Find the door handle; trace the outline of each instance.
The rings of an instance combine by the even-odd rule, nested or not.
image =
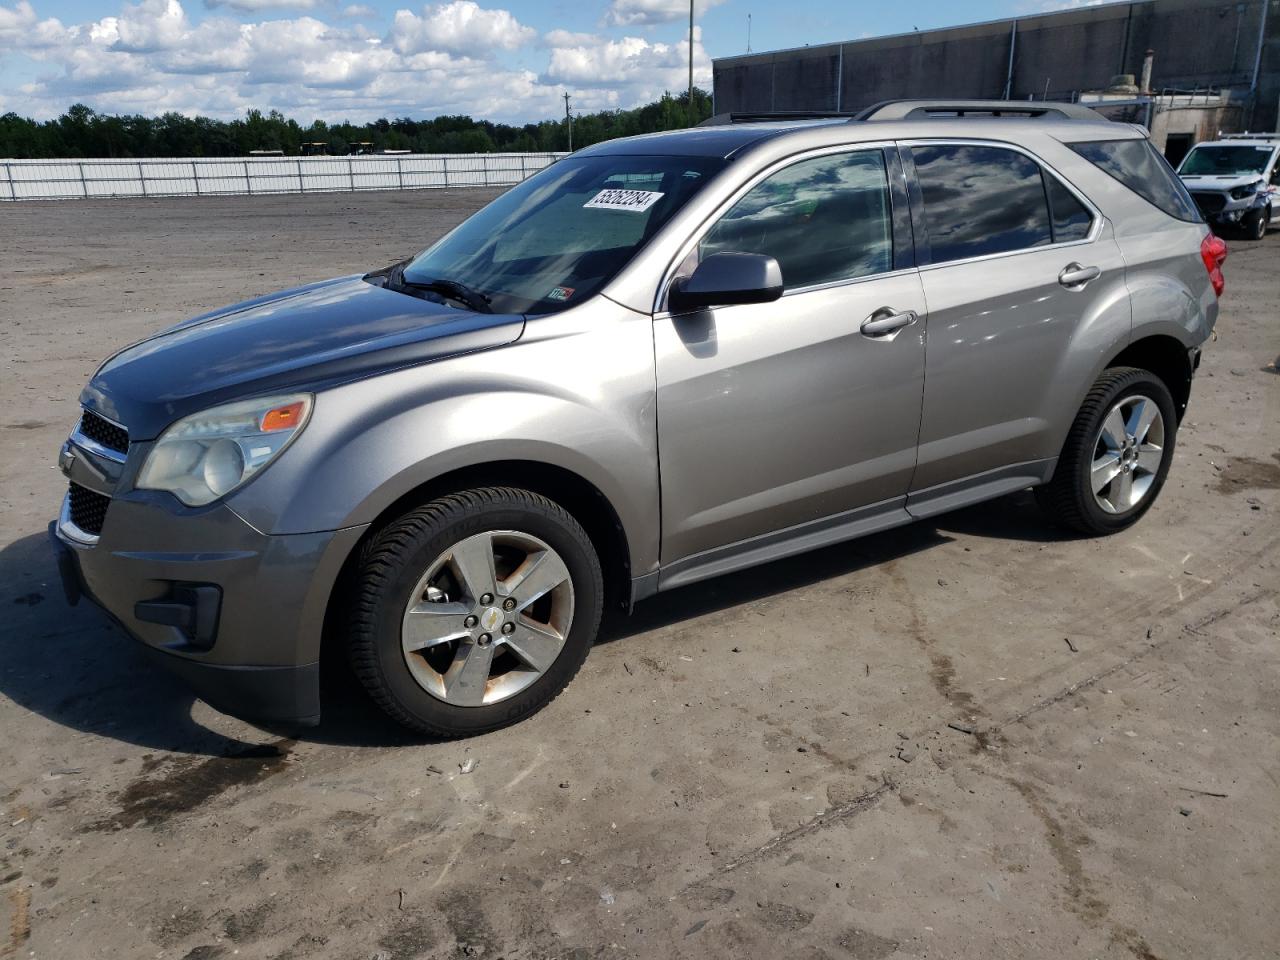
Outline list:
[[[1076,262],[1071,262],[1058,274],[1058,283],[1070,289],[1081,289],[1088,283],[1101,275],[1101,269],[1096,266],[1083,266]]]
[[[897,312],[885,306],[876,311],[863,321],[860,327],[860,332],[867,337],[883,337],[894,333],[902,328],[913,324],[918,318],[918,314],[911,310]]]

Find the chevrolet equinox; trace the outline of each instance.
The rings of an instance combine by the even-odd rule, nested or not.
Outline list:
[[[512,188],[410,261],[301,287],[205,314],[119,351],[99,368],[81,395],[82,415],[59,458],[70,485],[52,535],[69,601],[87,595],[216,707],[274,724],[318,722],[321,643],[342,651],[374,701],[399,722],[431,735],[472,735],[520,720],[554,699],[579,669],[595,639],[606,598],[625,606],[666,590],[1029,488],[1056,522],[1092,536],[1124,530],[1153,505],[1166,478],[1200,350],[1216,322],[1226,246],[1211,234],[1185,188],[1142,132],[1070,104],[896,101],[850,116],[720,116],[694,129],[616,140],[577,151]]]

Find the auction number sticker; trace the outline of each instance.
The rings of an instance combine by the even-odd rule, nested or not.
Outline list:
[[[661,192],[626,189],[609,188],[602,190],[583,206],[587,209],[600,209],[623,210],[635,212],[642,212],[648,209],[665,195]]]

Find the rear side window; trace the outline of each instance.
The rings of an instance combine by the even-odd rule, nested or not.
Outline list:
[[[848,280],[890,271],[894,267],[889,187],[882,150],[866,150],[844,154],[828,155],[800,161],[777,172],[752,188],[709,230],[699,245],[700,259],[718,252],[747,252],[770,255],[779,262],[786,290]]]
[[[1070,143],[1069,147],[1171,217],[1188,222],[1200,222],[1202,218],[1186,189],[1167,162],[1146,138],[1134,139]]]
[[[923,197],[931,263],[938,263],[1013,251],[1049,244],[1054,240],[1040,165],[1023,154],[1003,148],[980,145],[944,144],[913,146],[911,152]]]

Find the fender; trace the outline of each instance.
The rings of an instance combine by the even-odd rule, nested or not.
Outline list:
[[[1071,379],[1071,397],[1062,397],[1063,408],[1071,410],[1071,416],[1055,432],[1058,445],[1050,455],[1056,456],[1085,397],[1095,381],[1127,348],[1140,341],[1156,337],[1168,337],[1178,342],[1187,352],[1209,338],[1216,323],[1219,305],[1198,252],[1200,241],[1207,231],[1201,224],[1187,224],[1177,237],[1170,238],[1171,230],[1118,234],[1117,241],[1126,262],[1126,284],[1133,314],[1128,336],[1099,344],[1100,350],[1092,352],[1093,362],[1085,376]]]
[[[371,523],[391,505],[433,479],[459,469],[510,460],[534,461],[568,470],[594,485],[609,501],[623,527],[631,552],[631,568],[636,576],[656,569],[660,533],[652,321],[598,296],[572,311],[529,321],[526,335],[511,344],[404,369],[318,392],[309,424],[282,458],[230,499],[229,506],[257,529],[276,535],[343,529]]]

